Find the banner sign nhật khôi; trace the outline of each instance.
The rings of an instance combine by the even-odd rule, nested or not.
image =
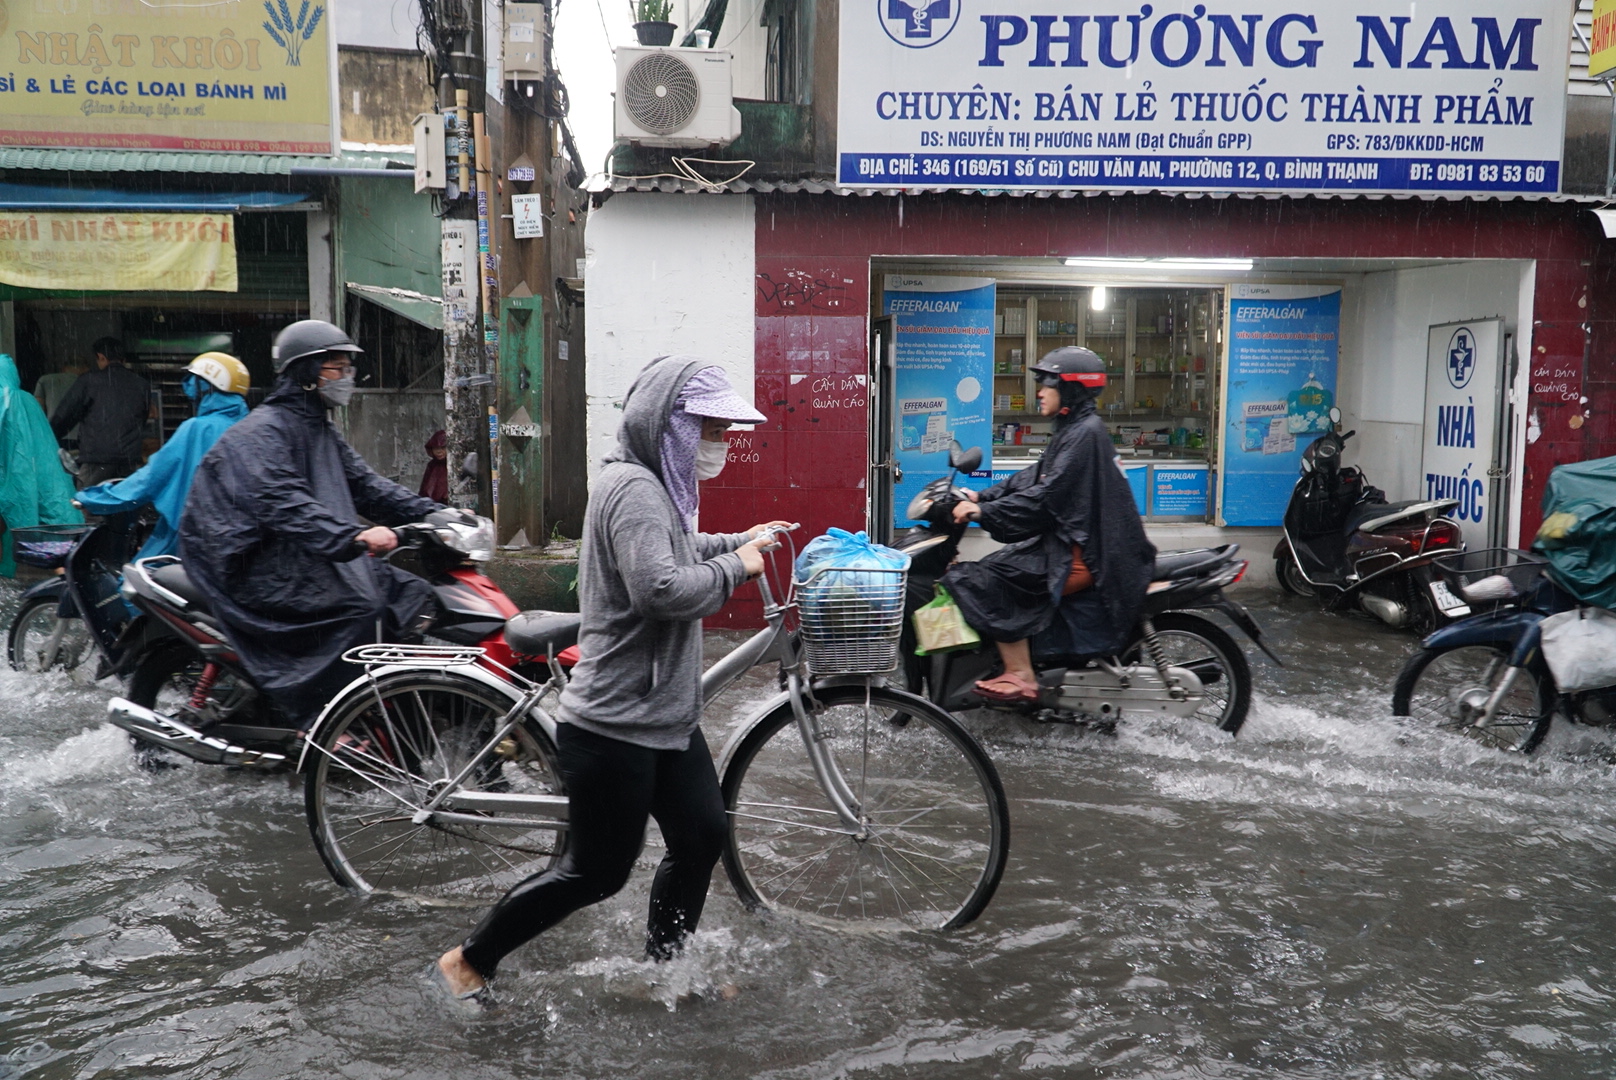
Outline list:
[[[233,218],[229,215],[193,214],[0,213],[0,282],[17,287],[54,290],[118,291],[237,291],[237,265]]]

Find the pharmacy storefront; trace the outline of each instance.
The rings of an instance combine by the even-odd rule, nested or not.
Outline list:
[[[1338,407],[1354,432],[1347,454],[1390,499],[1456,498],[1470,545],[1529,543],[1551,465],[1616,452],[1609,390],[1610,259],[1599,222],[1584,203],[1559,194],[1570,9],[1555,5],[1370,4],[1307,12],[1261,2],[1230,16],[1191,6],[1066,14],[1030,0],[1006,0],[987,11],[953,5],[853,4],[842,6],[836,184],[763,184],[705,201],[749,205],[716,213],[745,220],[755,264],[751,306],[755,392],[772,422],[746,437],[757,460],[730,467],[704,502],[704,523],[758,515],[804,517],[811,528],[865,523],[879,534],[901,527],[911,491],[945,470],[950,445],[984,447],[979,488],[1034,462],[1052,429],[1036,412],[1030,362],[1060,345],[1085,345],[1103,357],[1110,379],[1099,406],[1154,538],[1165,548],[1233,538],[1265,569],[1302,455]],[[603,220],[675,201],[646,193]]]

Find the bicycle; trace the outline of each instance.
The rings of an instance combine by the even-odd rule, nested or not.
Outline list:
[[[1008,858],[1008,805],[997,770],[957,719],[924,699],[885,684],[897,666],[904,572],[826,567],[777,596],[768,572],[758,578],[767,626],[709,668],[701,681],[705,706],[754,666],[778,662],[781,689],[735,731],[720,754],[719,771],[730,827],[722,861],[742,903],[750,910],[786,911],[809,920],[934,929],[950,929],[975,920],[993,897]],[[492,660],[477,647],[381,645],[358,647],[345,656],[367,670],[328,705],[309,735],[300,761],[309,826],[319,853],[338,883],[363,891],[404,895],[435,904],[482,903],[558,860],[566,849],[567,798],[555,761],[555,720],[540,702],[566,685],[556,654],[577,637],[578,616],[555,616],[528,636],[543,642],[550,678],[535,682]],[[799,588],[810,598],[808,616],[793,621]],[[884,574],[873,602],[852,594]]]

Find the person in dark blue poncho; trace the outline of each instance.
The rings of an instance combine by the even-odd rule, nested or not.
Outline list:
[[[247,367],[237,358],[217,351],[200,354],[188,364],[182,384],[183,393],[197,406],[197,414],[180,425],[170,439],[142,467],[126,479],[84,488],[76,497],[83,508],[100,516],[153,506],[160,518],[157,524],[137,555],[137,559],[178,553],[179,525],[193,478],[202,459],[225,431],[248,414],[245,396],[251,384]]]
[[[36,399],[21,391],[19,373],[11,356],[0,352],[0,576],[15,576],[10,529],[43,525],[81,524],[83,515],[73,507],[73,483],[61,466],[51,429]]]
[[[340,328],[315,319],[289,325],[276,339],[273,360],[278,378],[270,394],[249,416],[225,432],[200,463],[180,525],[181,556],[193,585],[203,593],[256,685],[278,706],[288,727],[304,727],[356,670],[341,659],[347,649],[380,639],[395,641],[421,628],[435,611],[435,596],[429,583],[370,555],[384,554],[397,546],[397,537],[387,526],[417,521],[442,507],[375,472],[341,437],[328,412],[347,403],[354,389],[352,355],[361,351]]]

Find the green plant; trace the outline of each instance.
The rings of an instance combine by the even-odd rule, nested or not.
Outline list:
[[[633,10],[636,21],[647,22],[669,22],[672,12],[672,0],[635,0]]]

